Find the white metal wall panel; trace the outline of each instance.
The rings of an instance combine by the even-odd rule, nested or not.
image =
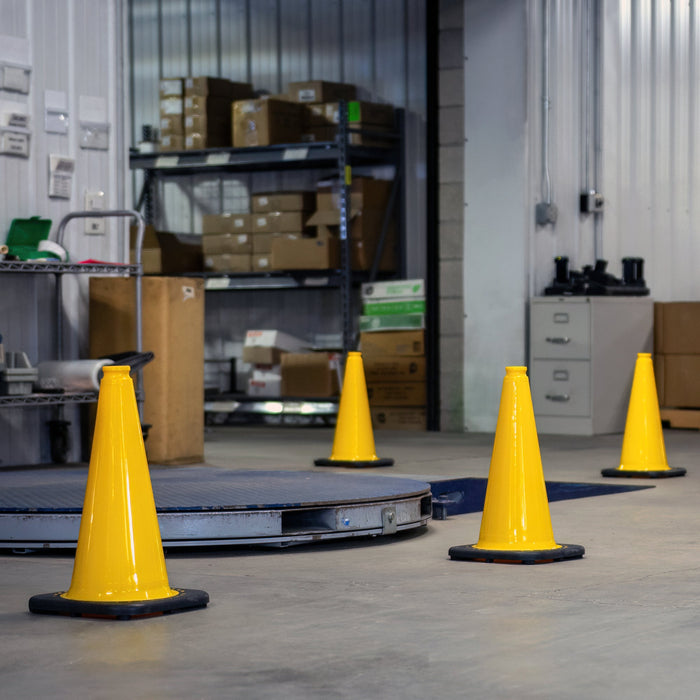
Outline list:
[[[122,0],[107,0],[97,3],[86,0],[0,0],[1,34],[9,34],[25,43],[27,60],[32,70],[29,96],[11,95],[11,101],[25,103],[31,118],[30,159],[0,156],[0,224],[3,243],[12,219],[38,215],[53,220],[52,236],[60,219],[69,211],[83,209],[84,191],[105,191],[107,207],[122,207],[120,173],[116,165],[124,160],[124,143],[118,138],[122,126],[114,122],[123,95],[117,93],[117,66],[122,66],[116,53],[122,49],[117,39],[117,21],[122,22],[123,6]],[[26,351],[32,364],[55,358],[55,330],[54,279],[41,275],[20,275],[2,274],[2,291],[0,309],[0,329],[6,350]],[[48,408],[0,409],[0,465],[49,461],[49,450],[46,422],[53,414]],[[91,258],[122,261],[125,248],[125,227],[109,223],[106,236],[85,236],[83,226],[74,221],[69,227],[64,242],[73,261]],[[81,357],[86,350],[87,318],[86,280],[67,276],[64,281],[65,357]],[[98,98],[104,100],[107,120],[111,122],[110,146],[107,152],[79,148],[79,135],[81,98]],[[75,158],[76,165],[71,199],[48,198],[48,166],[50,153]],[[63,135],[46,133],[44,124],[46,90],[64,93],[69,114],[68,134]],[[76,409],[66,410],[66,418],[73,421],[71,460],[79,457],[80,438]],[[10,94],[0,91],[0,102],[6,102]]]

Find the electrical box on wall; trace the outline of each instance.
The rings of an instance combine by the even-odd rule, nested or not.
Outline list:
[[[604,198],[601,194],[593,190],[580,194],[580,213],[600,213],[604,211]]]
[[[101,191],[86,191],[84,201],[85,211],[101,211],[105,209],[105,194]],[[101,235],[105,234],[105,218],[95,217],[97,218],[85,218],[85,233],[89,235]]]

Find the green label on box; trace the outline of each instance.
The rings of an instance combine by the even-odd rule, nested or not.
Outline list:
[[[360,332],[366,332],[392,330],[405,330],[424,329],[424,313],[414,313],[412,314],[372,315],[366,315],[360,316]]]
[[[348,110],[348,122],[359,122],[361,118],[360,107],[360,103],[357,101],[350,101],[347,106]]]
[[[379,315],[402,314],[425,313],[426,307],[425,300],[413,299],[415,300],[389,301],[367,302],[363,304],[363,314],[368,315]]]

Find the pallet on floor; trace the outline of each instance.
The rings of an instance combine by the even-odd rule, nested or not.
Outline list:
[[[700,430],[700,409],[661,408],[660,412],[662,423],[667,423],[672,428],[687,428]]]

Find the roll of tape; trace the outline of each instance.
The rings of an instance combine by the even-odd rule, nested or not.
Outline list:
[[[37,382],[39,390],[55,390],[60,389],[77,392],[84,391],[98,391],[102,374],[103,366],[113,364],[113,360],[97,360],[50,361],[37,364],[38,374]]]
[[[52,241],[46,239],[41,241],[40,241],[37,247],[38,251],[50,253],[57,257],[62,262],[66,262],[68,258],[67,251],[63,247]]]

